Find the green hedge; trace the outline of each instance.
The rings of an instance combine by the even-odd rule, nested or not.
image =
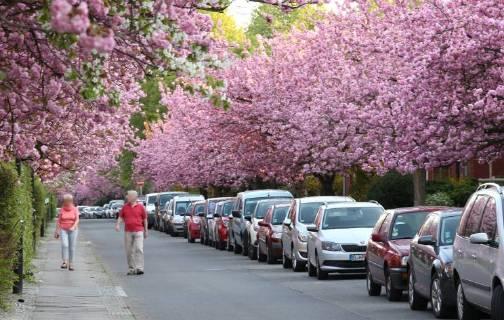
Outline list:
[[[52,204],[46,207],[45,200],[48,194],[44,186],[39,179],[32,179],[32,172],[28,167],[22,166],[19,173],[15,164],[0,162],[0,207],[0,307],[6,307],[6,295],[10,293],[16,277],[14,271],[17,261],[17,250],[23,228],[24,230],[23,238],[24,264],[25,274],[31,270],[31,263],[35,253],[36,243],[39,236],[41,226],[54,217],[56,209],[56,202],[53,196]],[[22,228],[21,219],[24,223]]]
[[[412,206],[413,204],[413,181],[411,175],[402,175],[394,171],[390,171],[382,177],[380,177],[372,182],[366,197],[370,200],[376,200],[387,209]]]

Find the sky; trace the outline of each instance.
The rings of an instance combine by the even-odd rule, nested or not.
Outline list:
[[[250,2],[246,0],[234,0],[231,4],[226,11],[226,13],[234,18],[237,25],[245,29],[247,28],[251,21],[253,10],[261,5],[254,2]]]

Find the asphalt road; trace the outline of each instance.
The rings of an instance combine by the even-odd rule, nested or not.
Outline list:
[[[123,246],[123,234],[113,232],[113,220],[84,220],[81,224],[81,235],[92,244],[104,263],[106,269],[124,290],[128,296],[127,302],[138,319],[218,320],[261,320],[302,320],[333,319],[340,320],[381,319],[385,320],[404,319],[434,319],[430,311],[414,312],[409,309],[405,295],[402,302],[390,303],[383,297],[368,297],[365,287],[365,280],[361,278],[346,278],[332,277],[324,282],[308,277],[307,272],[296,273],[282,268],[281,264],[273,265],[251,261],[248,258],[225,251],[220,251],[198,244],[189,244],[184,238],[177,238],[152,230],[149,237],[145,242],[145,276],[125,276],[127,268]]]

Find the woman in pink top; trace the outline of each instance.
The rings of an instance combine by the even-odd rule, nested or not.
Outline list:
[[[74,206],[72,194],[65,194],[63,198],[63,204],[58,216],[57,225],[55,233],[55,238],[61,238],[62,252],[62,258],[63,262],[61,266],[62,269],[69,269],[70,271],[74,271],[73,263],[77,239],[79,219],[79,210]]]

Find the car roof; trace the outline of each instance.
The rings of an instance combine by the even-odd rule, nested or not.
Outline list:
[[[203,205],[206,204],[206,200],[200,200],[196,201],[192,204],[196,205],[203,204]]]
[[[307,197],[299,198],[295,199],[300,203],[308,203],[327,202],[356,202],[354,201],[356,200],[351,197],[347,196],[310,196],[312,197]]]
[[[160,193],[150,193],[145,195],[146,197],[155,196],[159,194]]]
[[[285,207],[289,207],[291,206],[290,202],[289,204],[285,203],[281,204],[276,204],[272,206],[273,208],[273,209]]]
[[[266,189],[262,190],[254,190],[244,191],[237,194],[245,198],[267,197],[271,196],[275,197],[280,196],[285,196],[291,198],[293,198],[292,194],[288,191],[287,190],[273,189]]]
[[[418,206],[414,207],[409,207],[397,208],[386,210],[394,214],[410,213],[419,212],[432,212],[447,209],[450,207],[442,206]]]
[[[208,198],[207,201],[212,202],[220,202],[228,200],[232,200],[234,198],[232,197],[217,197],[215,198]]]
[[[178,201],[185,201],[190,200],[188,201],[195,200],[204,200],[204,196],[202,195],[197,195],[191,194],[193,195],[186,195],[176,196],[171,200]]]
[[[235,200],[237,199],[233,197],[233,198],[226,199],[218,202],[217,204],[223,204],[225,203],[237,201]]]
[[[179,195],[188,194],[188,192],[180,191],[171,191],[167,192],[161,192],[157,194],[159,195]]]
[[[266,199],[258,200],[257,205],[270,202],[274,203],[276,202],[283,201],[287,201],[291,202],[292,200],[293,199],[281,198],[270,198]]]
[[[357,207],[369,207],[384,208],[379,204],[378,204],[371,202],[339,202],[337,203],[330,203],[323,206],[326,209],[336,208]]]
[[[457,216],[461,215],[463,208],[453,207],[451,208],[449,208],[432,212],[431,214],[435,214],[441,217],[441,218],[453,216]]]

